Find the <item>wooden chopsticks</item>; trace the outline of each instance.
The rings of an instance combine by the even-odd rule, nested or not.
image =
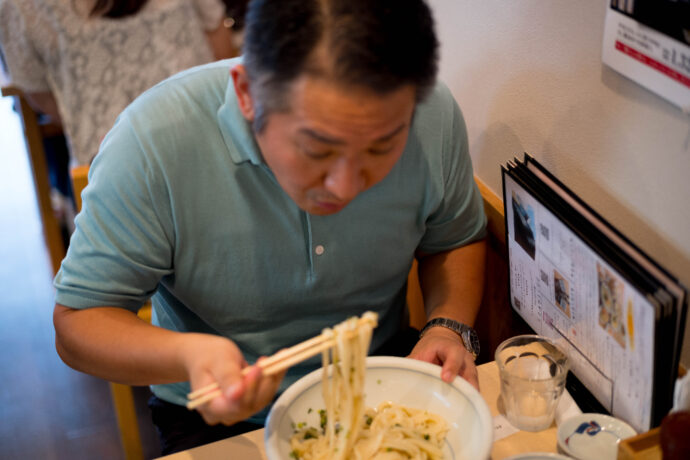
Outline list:
[[[307,340],[289,348],[280,351],[254,364],[261,367],[263,375],[268,376],[278,373],[298,363],[316,355],[335,345],[335,337],[331,329],[325,329],[320,335]],[[200,406],[222,394],[218,383],[213,383],[187,394],[188,402],[186,406],[190,410]],[[365,325],[377,326],[378,314],[371,312],[366,312],[357,320],[356,325],[349,333],[354,333],[356,329]],[[243,376],[249,372],[252,366],[247,366],[241,372]]]

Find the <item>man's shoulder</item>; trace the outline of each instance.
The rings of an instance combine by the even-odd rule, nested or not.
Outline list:
[[[204,111],[209,110],[215,112],[223,102],[229,79],[229,70],[232,64],[231,60],[223,60],[186,69],[158,83],[144,92],[132,102],[125,112],[129,116],[135,116],[139,114],[154,115],[161,116],[162,112],[167,116],[173,116],[177,113],[183,112],[187,115],[196,111]]]
[[[224,103],[229,80],[229,70],[231,65],[230,61],[219,61],[212,63],[187,69],[164,80],[141,94],[124,110],[120,116],[140,140],[147,139],[160,143],[165,138],[172,142],[173,136],[178,142],[187,138],[197,138],[210,131],[217,130],[217,112]]]
[[[218,125],[217,112],[225,102],[225,95],[229,80],[229,69],[232,63],[228,61],[219,61],[183,71],[159,83],[136,98],[120,115],[101,145],[101,154],[105,150],[117,161],[148,161],[154,158],[164,162],[193,152],[204,146],[216,146],[224,144]],[[138,157],[145,157],[149,160],[142,160]],[[209,147],[208,151],[215,151]]]
[[[452,113],[458,105],[452,93],[446,84],[442,80],[437,80],[436,84],[431,89],[423,100],[418,104],[418,109],[424,112],[438,113],[440,111],[443,113]]]
[[[413,123],[413,130],[414,134],[429,140],[435,139],[439,141],[444,137],[448,136],[453,137],[459,135],[465,128],[465,124],[463,116],[459,106],[449,88],[443,82],[439,81],[436,84],[423,100],[417,105]]]

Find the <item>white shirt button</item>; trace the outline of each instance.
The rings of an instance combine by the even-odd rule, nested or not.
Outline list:
[[[315,247],[315,251],[316,255],[322,255],[325,251],[325,249],[323,245],[318,245]]]

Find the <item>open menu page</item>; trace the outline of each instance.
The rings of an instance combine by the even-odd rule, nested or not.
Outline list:
[[[511,305],[538,334],[551,338],[567,353],[574,374],[609,412],[631,424],[639,432],[647,431],[651,424],[654,365],[653,355],[656,307],[629,283],[559,219],[507,174],[505,180],[506,214],[510,268]]]

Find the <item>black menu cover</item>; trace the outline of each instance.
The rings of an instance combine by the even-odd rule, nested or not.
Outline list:
[[[533,158],[525,153],[524,160],[515,159],[502,168],[506,229],[506,240],[510,273],[510,297],[512,307],[537,333],[554,339],[568,354],[571,364],[571,376],[567,387],[584,410],[603,410],[630,423],[640,433],[659,424],[672,405],[673,387],[678,368],[687,308],[687,290],[680,282],[597,213]]]

